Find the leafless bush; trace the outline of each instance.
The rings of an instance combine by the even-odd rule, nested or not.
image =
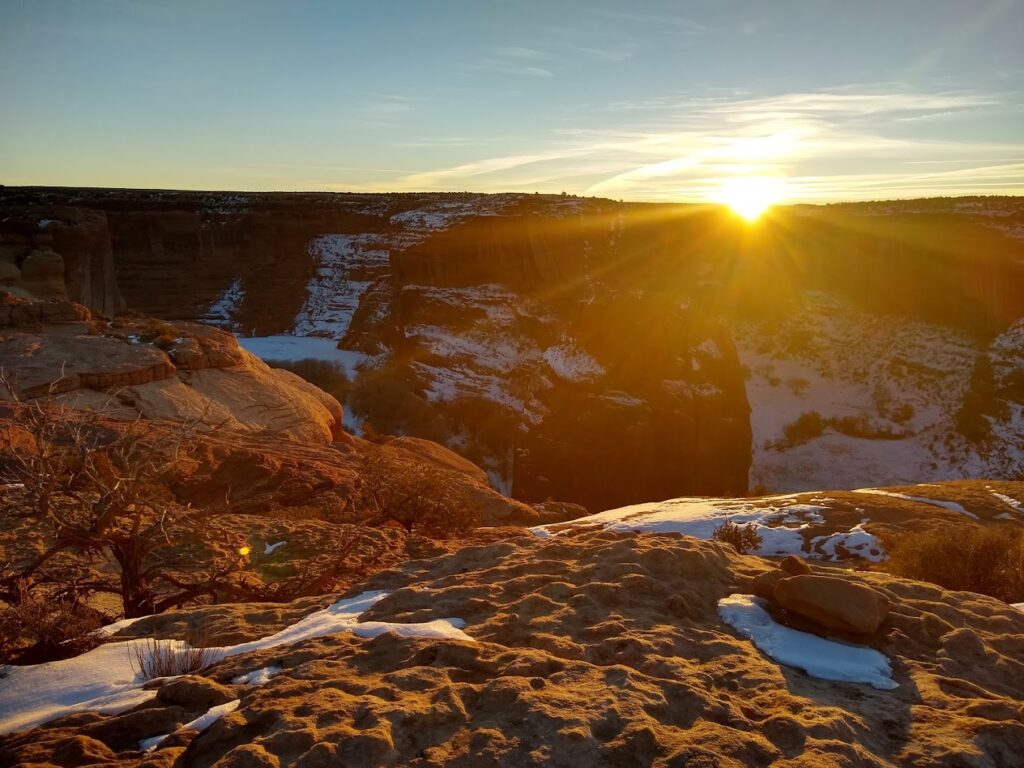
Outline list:
[[[239,585],[236,596],[246,600],[265,602],[289,602],[298,598],[340,591],[368,576],[385,561],[388,554],[385,539],[371,535],[369,531],[358,526],[352,526],[353,530],[340,547],[330,552],[313,556],[305,561],[297,573],[269,583],[256,580],[244,581]]]
[[[478,523],[478,512],[463,486],[458,483],[453,472],[437,467],[402,460],[389,454],[387,446],[383,446],[366,460],[361,474],[362,490],[366,505],[375,512],[370,521],[371,525],[390,521],[398,524],[410,533],[415,532],[434,538],[449,538],[464,533]]]
[[[32,664],[72,657],[89,650],[97,645],[99,640],[94,633],[101,623],[101,617],[98,612],[70,598],[47,599],[43,596],[29,595],[0,611],[0,664]]]

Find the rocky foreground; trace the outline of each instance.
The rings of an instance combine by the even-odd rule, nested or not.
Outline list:
[[[724,620],[720,600],[751,591],[754,578],[774,568],[765,560],[736,554],[726,546],[677,535],[640,534],[583,528],[544,538],[527,535],[382,572],[350,592],[386,591],[357,621],[392,622],[389,632],[360,638],[358,623],[336,634],[234,654],[195,676],[166,682],[142,707],[118,714],[76,713],[0,741],[0,762],[7,765],[286,766],[350,765],[756,766],[779,765],[878,766],[1012,766],[1024,752],[1024,614],[999,600],[871,573],[850,573],[815,565],[814,575],[837,575],[852,589],[867,589],[887,608],[880,629],[855,641],[884,655],[891,671],[891,689],[824,680],[773,660]],[[151,617],[125,627],[117,637],[183,637],[189,626],[207,626],[210,644],[238,643],[271,635],[317,613],[330,597],[283,606],[225,605]],[[426,626],[425,621],[463,628],[443,637],[405,637],[400,625]],[[794,618],[765,602],[776,622]],[[148,753],[138,743],[168,734]],[[804,621],[803,627],[821,635],[829,632]]]

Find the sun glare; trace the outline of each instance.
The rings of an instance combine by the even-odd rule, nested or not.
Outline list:
[[[737,214],[750,222],[754,221],[769,208],[783,199],[784,188],[782,182],[774,178],[754,177],[730,179],[723,184],[716,197],[716,201],[728,206]]]

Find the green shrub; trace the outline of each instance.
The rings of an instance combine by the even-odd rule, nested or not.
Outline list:
[[[818,411],[809,411],[802,414],[794,421],[784,427],[785,443],[790,447],[805,443],[822,435],[827,425],[827,421]]]
[[[416,392],[415,388],[397,369],[389,368],[368,368],[360,371],[351,386],[348,402],[350,409],[377,433],[415,436],[444,443],[452,436],[447,424],[432,405]]]
[[[907,578],[931,582],[951,590],[977,592],[1010,602],[1024,601],[1024,530],[1009,526],[951,526],[923,533],[906,534],[896,540],[890,548],[890,557],[882,566],[889,572]]]
[[[753,524],[739,525],[727,520],[715,528],[712,534],[714,540],[732,545],[739,554],[745,554],[749,551],[758,549],[763,542],[763,538],[757,532]]]

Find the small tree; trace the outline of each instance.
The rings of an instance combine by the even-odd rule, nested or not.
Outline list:
[[[370,525],[391,521],[396,523],[410,533],[415,532],[435,538],[446,538],[462,534],[478,523],[478,513],[464,486],[458,482],[454,471],[405,460],[393,455],[387,446],[382,446],[365,460],[361,475],[363,500],[371,512]]]
[[[160,612],[206,595],[216,595],[219,586],[239,567],[239,561],[224,558],[199,571],[183,552],[202,538],[204,514],[177,504],[167,486],[193,428],[187,424],[171,430],[153,430],[140,421],[122,423],[106,422],[102,414],[33,401],[18,407],[16,421],[5,423],[0,478],[13,486],[0,505],[0,514],[12,518],[32,518],[32,526],[42,534],[44,544],[36,554],[0,565],[0,598],[13,605],[41,590],[54,598],[80,600],[95,592],[117,594],[121,599],[125,616],[130,618]]]

